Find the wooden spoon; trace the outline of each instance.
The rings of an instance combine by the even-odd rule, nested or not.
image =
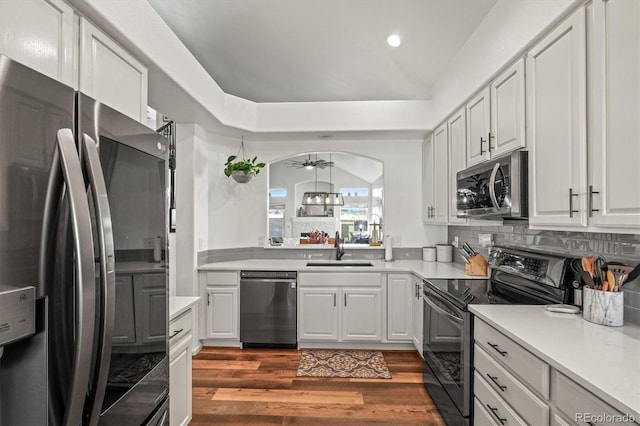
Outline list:
[[[604,288],[604,290],[609,290],[613,291],[616,282],[614,274],[610,269],[608,272],[607,270],[607,288]]]

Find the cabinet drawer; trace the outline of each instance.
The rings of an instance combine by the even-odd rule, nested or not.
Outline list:
[[[239,276],[238,272],[234,271],[232,272],[205,272],[207,286],[208,285],[224,285],[235,286],[239,284]]]
[[[482,376],[493,390],[499,395],[528,423],[534,425],[545,426],[549,424],[549,407],[524,385],[505,369],[495,360],[484,351],[477,343],[474,348],[475,352],[474,357],[474,366],[478,374]]]
[[[521,419],[518,415],[490,386],[476,371],[474,374],[474,394],[482,406],[486,409],[489,416],[493,419],[495,423],[505,425],[526,425],[525,421]]]
[[[192,326],[192,312],[190,309],[171,321],[169,325],[169,340],[170,346],[178,342],[185,336],[191,332]]]
[[[481,402],[476,398],[474,398],[473,424],[475,426],[499,426],[499,423],[496,422],[492,416],[487,410],[486,406],[483,406]]]
[[[549,396],[549,366],[538,358],[520,346],[509,338],[485,323],[476,318],[474,323],[475,327],[474,336],[475,340],[482,348],[502,365],[507,367],[511,371],[524,380],[525,383],[540,394],[547,400]]]
[[[562,413],[578,424],[587,424],[591,425],[610,424],[611,420],[610,418],[609,423],[605,422],[607,416],[618,416],[622,419],[622,414],[569,378],[552,369],[551,378],[551,400]]]
[[[337,273],[326,272],[324,273],[300,273],[298,276],[298,281],[299,285],[304,287],[309,286],[317,287],[328,286],[347,286],[351,287],[356,286],[379,287],[382,285],[381,279],[382,275],[379,273],[369,272],[371,273],[361,272]]]

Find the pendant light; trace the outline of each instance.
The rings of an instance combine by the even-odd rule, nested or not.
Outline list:
[[[344,206],[344,200],[341,193],[331,192],[319,192],[317,188],[318,181],[317,176],[317,167],[315,167],[315,192],[305,192],[303,195],[302,205],[309,206]],[[332,188],[332,174],[331,169],[333,165],[329,166],[330,178],[330,188]],[[330,155],[330,164],[331,164],[331,153]],[[316,156],[316,162],[317,160],[317,154]]]

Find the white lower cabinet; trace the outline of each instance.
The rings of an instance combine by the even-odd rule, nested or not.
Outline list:
[[[192,313],[190,309],[169,323],[169,359],[170,365],[169,370],[170,390],[170,425],[187,425],[191,419],[192,415],[192,367],[191,363],[192,357]]]
[[[413,339],[413,301],[417,294],[416,285],[412,274],[387,274],[387,340],[395,340],[408,341]]]
[[[338,288],[300,288],[299,293],[299,304],[298,308],[299,328],[299,339],[320,340],[326,340],[337,341],[339,337],[338,332],[338,311],[337,306]]]
[[[224,344],[235,342],[239,344],[239,272],[205,272],[200,272],[201,305],[200,329],[203,330],[200,338],[212,340],[211,345],[217,340]]]
[[[588,425],[592,426],[628,422],[623,414],[603,401],[569,378],[555,370],[551,371],[551,400],[555,405],[558,411],[564,414],[564,418],[574,422],[580,425]]]
[[[382,342],[382,322],[386,315],[382,302],[382,273],[355,273],[302,273],[298,275],[299,292],[298,315],[298,336],[300,341],[369,342]]]
[[[549,389],[549,366],[506,336],[477,318],[474,321],[474,396],[486,412],[478,411],[474,412],[474,425],[492,424],[515,425],[513,424],[548,426],[550,418],[550,406],[548,401]],[[487,422],[486,417],[491,418],[491,422]]]
[[[421,357],[423,357],[423,309],[424,311],[423,302],[423,283],[421,278],[414,275],[412,278],[416,293],[413,299],[413,307],[412,311],[413,317],[413,343],[416,350],[417,350]]]
[[[344,288],[342,291],[343,306],[342,329],[342,341],[382,341],[382,317],[381,288]]]
[[[588,425],[592,426],[616,423],[631,424],[635,421],[608,404],[584,387],[550,366],[502,333],[475,317],[474,322],[474,398],[474,425],[505,425],[522,424],[546,426]]]

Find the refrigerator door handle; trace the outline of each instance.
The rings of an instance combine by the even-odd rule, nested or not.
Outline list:
[[[97,227],[100,280],[101,304],[98,311],[102,322],[98,325],[101,335],[96,337],[97,345],[97,367],[93,383],[93,401],[87,406],[91,409],[89,424],[93,425],[98,423],[103,403],[108,376],[111,356],[115,313],[115,260],[113,230],[109,203],[107,191],[96,142],[89,136],[84,134],[81,141],[82,151],[92,195]]]
[[[88,389],[91,366],[95,320],[95,285],[94,254],[91,221],[88,202],[82,170],[72,131],[68,129],[60,129],[57,133],[57,144],[62,171],[67,190],[70,205],[71,219],[75,256],[77,302],[76,307],[76,344],[74,350],[72,375],[68,403],[64,417],[64,424],[73,425],[82,424],[83,410],[85,399]]]

